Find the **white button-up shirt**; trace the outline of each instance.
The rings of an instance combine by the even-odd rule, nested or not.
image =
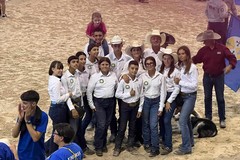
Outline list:
[[[92,95],[97,98],[109,98],[114,97],[115,93],[115,90],[117,86],[118,80],[114,72],[109,72],[108,75],[103,75],[102,72],[100,72],[92,75],[89,81],[87,91],[87,97],[89,105],[93,110],[95,107],[93,101],[93,97]]]
[[[167,92],[172,92],[171,96],[166,100],[170,103],[172,103],[173,102],[179,93],[180,91],[180,86],[175,83],[174,80],[175,77],[179,77],[180,75],[180,74],[179,70],[175,68],[173,72],[171,73],[170,77],[168,77],[168,73],[170,69],[171,68],[165,68],[163,74],[165,76],[166,80]]]
[[[57,103],[67,102],[67,104],[70,110],[74,109],[74,107],[69,97],[70,97],[70,95],[65,89],[62,84],[60,80],[61,79],[55,76],[51,75],[49,76],[48,87],[48,91],[50,98],[51,102],[55,103],[59,104]]]
[[[139,112],[142,112],[143,107],[144,97],[150,98],[151,99],[156,98],[160,96],[159,111],[163,111],[163,109],[165,105],[165,101],[167,93],[166,84],[166,80],[164,76],[160,73],[156,71],[154,76],[152,77],[151,78],[147,72],[142,74],[140,77],[142,79],[143,83],[143,96],[140,97],[143,97],[140,101]]]
[[[110,52],[109,55],[105,56],[108,57],[110,59],[111,63],[111,71],[113,71],[116,75],[118,79],[119,79],[123,70],[124,66],[126,62],[132,59],[133,58],[129,56],[125,53],[122,53],[122,55],[120,59],[117,59],[114,53],[112,52]]]
[[[160,71],[160,70],[162,63],[160,55],[161,55],[162,49],[162,48],[159,49],[161,50],[157,53],[154,52],[152,48],[148,48],[144,50],[144,55],[143,53],[144,61],[147,57],[151,56],[155,58],[156,62],[156,70],[159,71]]]
[[[96,59],[94,63],[90,62],[88,58],[86,60],[85,68],[90,75],[92,75],[97,72],[99,72],[98,63],[98,62]]]
[[[79,77],[78,73],[76,71],[74,75],[73,74],[68,71],[70,70],[66,70],[62,77],[61,78],[62,83],[64,88],[65,88],[65,90],[69,92],[69,91],[72,92],[73,96],[72,97],[73,99],[81,97],[82,94],[81,89]]]
[[[198,85],[198,71],[196,66],[192,63],[190,68],[189,73],[185,74],[184,75],[185,67],[185,66],[182,67],[180,72],[181,72],[180,80],[179,83],[181,91],[182,92],[187,93],[191,93],[197,91]]]
[[[99,52],[98,56],[104,57],[105,55],[104,56],[104,51],[102,46],[99,46]],[[88,58],[89,54],[87,51],[89,44],[90,43],[87,43],[84,48],[84,52],[87,56]],[[109,49],[109,53],[113,52],[113,50],[111,46],[109,45],[108,44]]]
[[[86,93],[89,80],[90,76],[89,72],[85,69],[83,72],[82,72],[78,70],[77,70],[79,77],[80,84],[82,93]]]
[[[121,99],[126,103],[133,103],[138,101],[139,99],[140,101],[140,96],[142,95],[143,87],[142,79],[135,78],[133,81],[129,76],[130,80],[129,83],[124,83],[126,82],[122,79],[119,83],[116,91],[115,97]],[[130,93],[130,91],[133,89],[135,92],[135,96],[131,96]]]

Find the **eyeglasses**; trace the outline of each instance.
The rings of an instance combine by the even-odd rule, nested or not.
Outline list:
[[[55,132],[54,131],[53,135],[57,135],[60,136],[59,133]]]

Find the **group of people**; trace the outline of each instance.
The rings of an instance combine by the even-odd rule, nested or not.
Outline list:
[[[48,141],[43,143],[48,122],[48,115],[38,107],[39,94],[32,90],[25,92],[21,95],[21,102],[18,107],[18,116],[17,121],[12,131],[12,136],[17,138],[20,133],[18,148],[19,159],[45,159],[46,155],[50,159],[81,159],[86,155],[92,155],[103,156],[103,152],[108,152],[107,145],[107,134],[109,126],[111,131],[111,141],[115,143],[113,156],[119,156],[122,150],[122,145],[128,123],[128,133],[126,150],[133,154],[136,152],[136,146],[143,146],[149,157],[154,157],[160,154],[165,155],[173,152],[171,120],[176,108],[181,107],[181,112],[179,121],[182,138],[182,143],[174,153],[178,155],[191,154],[194,142],[190,116],[194,109],[197,96],[198,84],[198,71],[195,63],[203,63],[204,74],[203,79],[205,102],[205,117],[212,120],[212,89],[215,85],[218,107],[219,119],[221,128],[226,128],[225,115],[224,90],[224,75],[230,72],[236,66],[236,58],[226,46],[216,41],[222,37],[212,30],[207,30],[199,34],[196,39],[205,44],[195,56],[191,57],[190,49],[186,46],[179,47],[176,53],[167,45],[176,43],[172,35],[154,29],[146,34],[146,41],[152,47],[144,48],[144,43],[136,40],[131,42],[123,51],[124,40],[118,35],[113,36],[109,46],[106,40],[106,27],[99,12],[94,12],[92,16],[92,20],[88,25],[86,32],[89,41],[86,45],[84,50],[68,57],[67,61],[68,69],[63,73],[63,63],[56,60],[50,64],[48,90],[51,102],[49,110],[49,116],[52,120],[53,128],[52,135]],[[85,137],[86,129],[94,116],[95,120],[94,151],[88,147]],[[163,143],[160,148],[159,135],[161,135]],[[229,60],[229,65],[225,66],[225,59]],[[119,118],[115,117],[118,110]]]

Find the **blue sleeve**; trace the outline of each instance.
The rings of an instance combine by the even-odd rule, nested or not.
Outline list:
[[[60,155],[59,157],[57,154],[53,154],[49,156],[46,160],[61,160],[62,159]]]
[[[43,133],[45,133],[47,128],[48,121],[48,117],[46,113],[42,111],[41,123],[37,126],[36,131]]]

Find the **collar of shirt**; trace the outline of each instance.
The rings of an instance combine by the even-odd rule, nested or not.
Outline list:
[[[107,75],[104,75],[100,70],[99,75],[100,73],[100,77],[109,77],[111,74],[110,70]]]
[[[94,65],[98,63],[98,61],[96,60],[92,63],[87,57],[86,61],[86,65]]]
[[[153,77],[150,77],[148,73],[149,72],[146,72],[146,76],[151,79],[154,79],[160,75],[161,74],[157,71],[155,71],[155,73]]]
[[[69,70],[66,70],[66,76],[69,77],[74,77],[77,73],[76,71],[73,76],[72,72],[71,74]]]

